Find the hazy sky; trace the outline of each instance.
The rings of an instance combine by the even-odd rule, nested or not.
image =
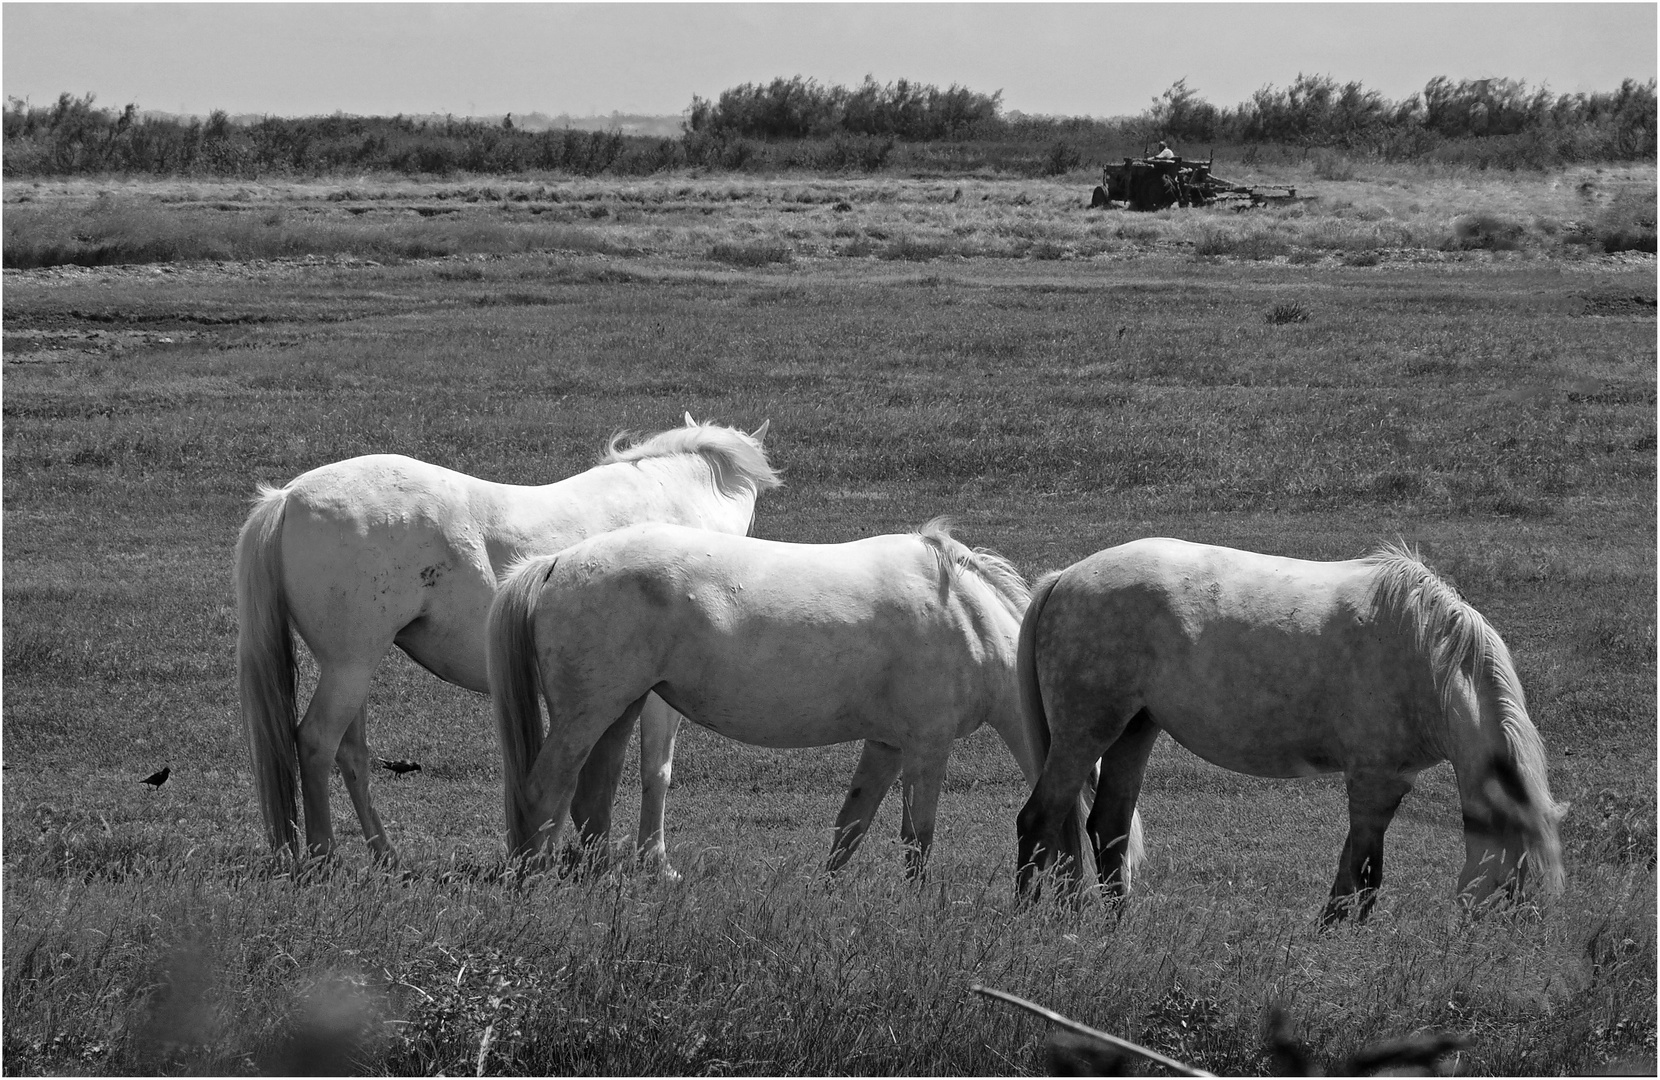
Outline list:
[[[884,84],[898,78],[1003,93],[1004,109],[1035,113],[1107,116],[1137,113],[1179,77],[1218,107],[1236,105],[1265,84],[1286,85],[1300,72],[1332,74],[1400,100],[1435,76],[1519,78],[1563,92],[1613,89],[1622,78],[1656,75],[1655,3],[1552,3],[778,4],[614,3],[592,4],[113,4],[4,3],[0,6],[3,93],[45,104],[62,92],[96,92],[100,104],[204,113],[212,109],[282,115],[427,113],[680,113],[695,94],[711,98],[730,86],[795,74],[852,86],[868,73]]]

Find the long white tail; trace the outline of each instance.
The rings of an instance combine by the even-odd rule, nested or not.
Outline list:
[[[516,854],[527,851],[532,839],[523,788],[543,742],[539,673],[533,622],[539,593],[554,560],[550,557],[528,560],[515,569],[498,588],[487,620],[487,666],[504,767],[504,803],[509,850]]]
[[[1018,640],[1017,667],[1023,718],[1027,728],[1028,744],[1040,749],[1039,767],[1046,760],[1051,741],[1048,721],[1037,676],[1035,648],[1036,628],[1043,608],[1060,574],[1047,575],[1034,586]],[[1086,882],[1095,878],[1093,850],[1087,834],[1087,822],[1094,786],[1093,782],[1086,782],[1073,810],[1067,842],[1075,873]],[[1133,820],[1123,872],[1126,888],[1133,871],[1132,858],[1138,862],[1143,850],[1138,810]],[[1092,781],[1098,771],[1098,767],[1091,772]]]
[[[296,740],[296,677],[295,652],[283,582],[280,543],[287,491],[260,484],[256,504],[242,528],[237,542],[234,575],[238,621],[238,680],[242,715],[252,760],[254,782],[269,841],[275,850],[287,846],[298,855],[296,820],[297,761]]]

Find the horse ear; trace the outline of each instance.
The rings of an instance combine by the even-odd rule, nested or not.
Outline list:
[[[690,412],[686,411],[684,414],[684,426],[689,427],[695,427],[699,426],[692,416]]]
[[[770,418],[762,423],[757,429],[750,433],[751,438],[758,443],[762,442],[770,426]]]

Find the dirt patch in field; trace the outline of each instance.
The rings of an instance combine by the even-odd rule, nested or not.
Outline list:
[[[239,261],[211,261],[156,264],[130,264],[95,266],[67,264],[31,269],[4,269],[3,279],[7,284],[22,283],[47,286],[80,285],[110,281],[147,281],[170,282],[225,280],[290,280],[320,269],[359,269],[382,265],[374,260],[337,255]]]
[[[1624,294],[1583,294],[1581,298],[1585,305],[1584,314],[1598,316],[1644,316],[1653,317],[1656,313],[1657,300],[1652,296]]]
[[[4,333],[4,363],[9,364],[32,363],[61,363],[94,358],[109,358],[139,347],[178,344],[198,336],[198,332],[185,330],[98,330],[39,328],[8,329]]]

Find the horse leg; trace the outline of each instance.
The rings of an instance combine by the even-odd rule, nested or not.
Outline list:
[[[1136,713],[1117,740],[1103,753],[1093,807],[1088,819],[1088,831],[1096,859],[1098,876],[1108,896],[1121,896],[1127,892],[1132,869],[1124,864],[1129,844],[1132,818],[1137,804],[1147,762],[1160,730],[1147,710],[1143,708]]]
[[[832,874],[842,868],[860,844],[878,807],[900,771],[902,760],[899,749],[870,740],[866,740],[847,795],[836,821],[833,842],[826,869]]]
[[[366,740],[366,706],[361,708],[346,729],[336,755],[336,764],[349,793],[367,841],[377,861],[392,867],[397,865],[396,853],[386,837],[382,823],[369,798],[369,752]]]
[[[903,764],[903,805],[901,835],[906,848],[906,869],[908,878],[919,880],[923,877],[934,834],[938,799],[947,767],[950,745],[948,740],[944,754],[910,758]]]
[[[674,880],[680,876],[670,865],[666,851],[665,815],[667,794],[671,781],[674,747],[681,716],[654,695],[649,697],[640,715],[640,762],[642,789],[640,823],[637,850],[640,863],[655,867],[661,876]]]
[[[523,798],[531,838],[524,853],[542,857],[555,850],[565,815],[572,812],[573,801],[585,767],[595,747],[603,738],[614,741],[603,753],[615,755],[618,762],[602,764],[594,776],[610,771],[609,789],[614,790],[620,767],[621,747],[625,748],[627,735],[638,716],[645,699],[644,694],[615,714],[607,709],[561,712],[558,722],[551,724],[541,749],[525,780]],[[578,821],[590,821],[592,810]],[[608,822],[609,807],[604,810]]]
[[[1042,772],[1031,795],[1017,817],[1018,848],[1017,859],[1017,887],[1022,894],[1035,895],[1035,875],[1053,865],[1059,856],[1066,856],[1062,871],[1075,881],[1081,873],[1076,820],[1078,794],[1105,748],[1115,741],[1121,728],[1114,726],[1103,732],[1092,729],[1073,733],[1071,740],[1055,739],[1050,746]]]
[[[296,738],[305,820],[308,853],[315,856],[330,856],[334,849],[329,798],[329,781],[342,740],[354,720],[363,712],[374,665],[322,665],[321,669],[317,686],[296,732]]]
[[[1330,926],[1353,914],[1358,923],[1368,916],[1382,881],[1384,835],[1402,799],[1411,789],[1414,776],[1384,773],[1354,773],[1346,776],[1350,826],[1329,900],[1320,919],[1323,925]]]
[[[623,767],[628,741],[634,727],[634,715],[626,710],[624,716],[607,728],[590,750],[580,771],[570,810],[572,822],[578,829],[581,846],[588,858],[602,864],[608,861],[608,842],[613,806]]]

